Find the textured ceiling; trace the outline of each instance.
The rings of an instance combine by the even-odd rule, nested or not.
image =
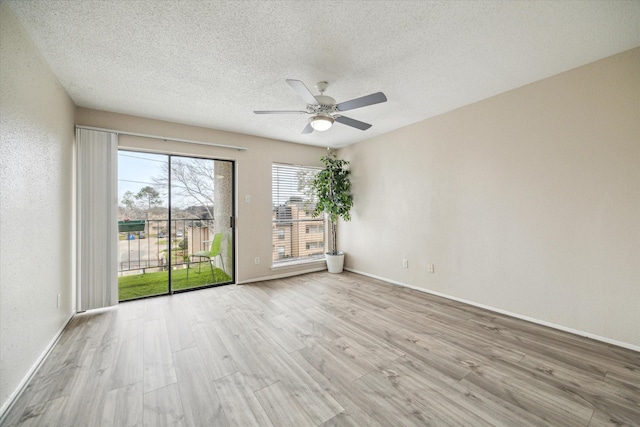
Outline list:
[[[119,1],[48,0],[7,2],[75,103],[83,107],[118,112],[313,145],[340,147],[378,135],[640,45],[640,1],[185,1]],[[315,94],[314,84],[322,79],[331,83],[326,93],[340,102],[379,91],[385,92],[388,102],[351,111],[345,115],[374,125],[363,132],[337,123],[327,132],[302,135],[307,119],[302,115],[254,115],[253,110],[300,110],[306,103],[284,82],[286,78],[303,80]]]

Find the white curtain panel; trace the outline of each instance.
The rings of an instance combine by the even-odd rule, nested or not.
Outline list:
[[[110,306],[118,303],[117,271],[118,243],[117,212],[117,135],[113,133],[76,128],[77,156],[77,286],[77,311],[81,312],[92,309]]]

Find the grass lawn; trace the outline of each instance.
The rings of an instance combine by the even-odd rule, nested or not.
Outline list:
[[[152,295],[166,294],[168,289],[168,271],[162,271],[137,275],[118,277],[119,299],[121,301]],[[177,290],[191,288],[219,283],[231,282],[231,278],[222,270],[218,268],[214,268],[214,280],[212,280],[211,270],[207,265],[203,265],[199,274],[197,266],[192,266],[189,270],[189,276],[187,282],[187,269],[172,270],[172,289]]]

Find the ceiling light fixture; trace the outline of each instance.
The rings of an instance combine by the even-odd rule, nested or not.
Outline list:
[[[310,119],[310,123],[315,131],[325,131],[329,129],[332,125],[334,121],[333,117],[327,115],[319,114]]]

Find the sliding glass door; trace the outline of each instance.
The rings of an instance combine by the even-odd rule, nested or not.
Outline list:
[[[233,162],[180,156],[153,154],[119,150],[119,157],[119,297],[120,301],[234,282],[234,235],[233,231],[234,203],[234,166]]]
[[[171,251],[173,267],[171,271],[172,289],[176,291],[198,287],[233,282],[233,230],[232,226],[233,214],[233,162],[187,157],[172,156],[169,176],[172,246]]]

